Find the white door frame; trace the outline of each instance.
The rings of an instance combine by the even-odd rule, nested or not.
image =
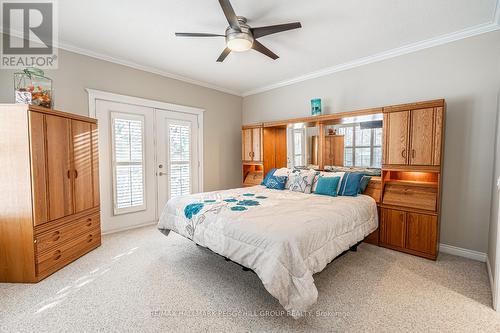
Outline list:
[[[197,144],[199,160],[200,161],[198,169],[198,188],[193,190],[199,192],[203,192],[204,187],[203,185],[204,166],[203,131],[204,125],[203,118],[205,110],[200,108],[185,106],[147,99],[108,92],[87,88],[89,108],[89,117],[97,118],[96,101],[101,100],[111,102],[121,103],[162,110],[171,111],[194,115],[197,117],[198,129],[198,140]],[[156,152],[156,138],[154,138],[154,149]],[[158,164],[154,160],[155,165]],[[161,213],[159,210],[157,214]]]
[[[191,114],[196,115],[198,118],[199,131],[198,129],[198,149],[200,165],[198,179],[199,179],[198,192],[203,192],[204,177],[203,179],[204,171],[204,148],[203,150],[204,125],[203,118],[205,110],[200,108],[193,107],[174,104],[119,94],[103,91],[87,88],[89,108],[89,117],[96,118],[96,100],[101,100],[143,106],[152,108]]]

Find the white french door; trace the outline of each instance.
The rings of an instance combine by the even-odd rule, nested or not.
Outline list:
[[[105,233],[156,222],[166,203],[171,197],[199,192],[201,188],[200,183],[201,167],[200,162],[200,142],[199,115],[181,112],[170,111],[144,106],[100,100],[96,100],[95,108],[99,126],[99,156],[102,228]]]
[[[158,203],[159,207],[163,207],[170,198],[177,196],[190,194],[196,192],[199,187],[199,171],[198,120],[196,115],[182,113],[172,111],[156,110],[155,114],[156,118],[156,135],[157,169]]]

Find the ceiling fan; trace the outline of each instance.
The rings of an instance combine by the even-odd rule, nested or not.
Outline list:
[[[224,35],[219,34],[201,33],[174,33],[178,37],[226,37],[226,47],[217,60],[217,62],[223,62],[231,51],[237,52],[241,52],[253,49],[275,60],[279,58],[277,55],[256,40],[261,37],[276,33],[303,27],[300,22],[253,28],[248,25],[245,17],[236,15],[229,0],[219,0],[220,5],[229,24]]]

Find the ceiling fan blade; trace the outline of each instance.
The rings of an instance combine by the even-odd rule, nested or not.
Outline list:
[[[227,56],[228,56],[231,51],[230,49],[226,47],[217,60],[217,62],[223,62]]]
[[[300,22],[297,22],[293,23],[284,24],[269,26],[253,28],[251,30],[254,38],[259,38],[264,36],[281,32],[295,29],[300,28],[302,27]]]
[[[177,33],[176,31],[175,36],[180,37],[225,37],[225,35],[216,34],[204,33]]]
[[[221,6],[225,16],[231,28],[238,31],[241,31],[241,28],[239,24],[238,19],[231,4],[229,0],[219,0],[219,2]]]
[[[278,56],[266,47],[256,40],[255,39],[251,48],[275,60],[279,58],[279,56]]]

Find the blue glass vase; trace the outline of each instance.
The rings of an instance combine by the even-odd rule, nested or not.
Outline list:
[[[320,98],[316,98],[311,100],[311,112],[312,116],[321,115],[322,111],[321,103],[321,99]]]

